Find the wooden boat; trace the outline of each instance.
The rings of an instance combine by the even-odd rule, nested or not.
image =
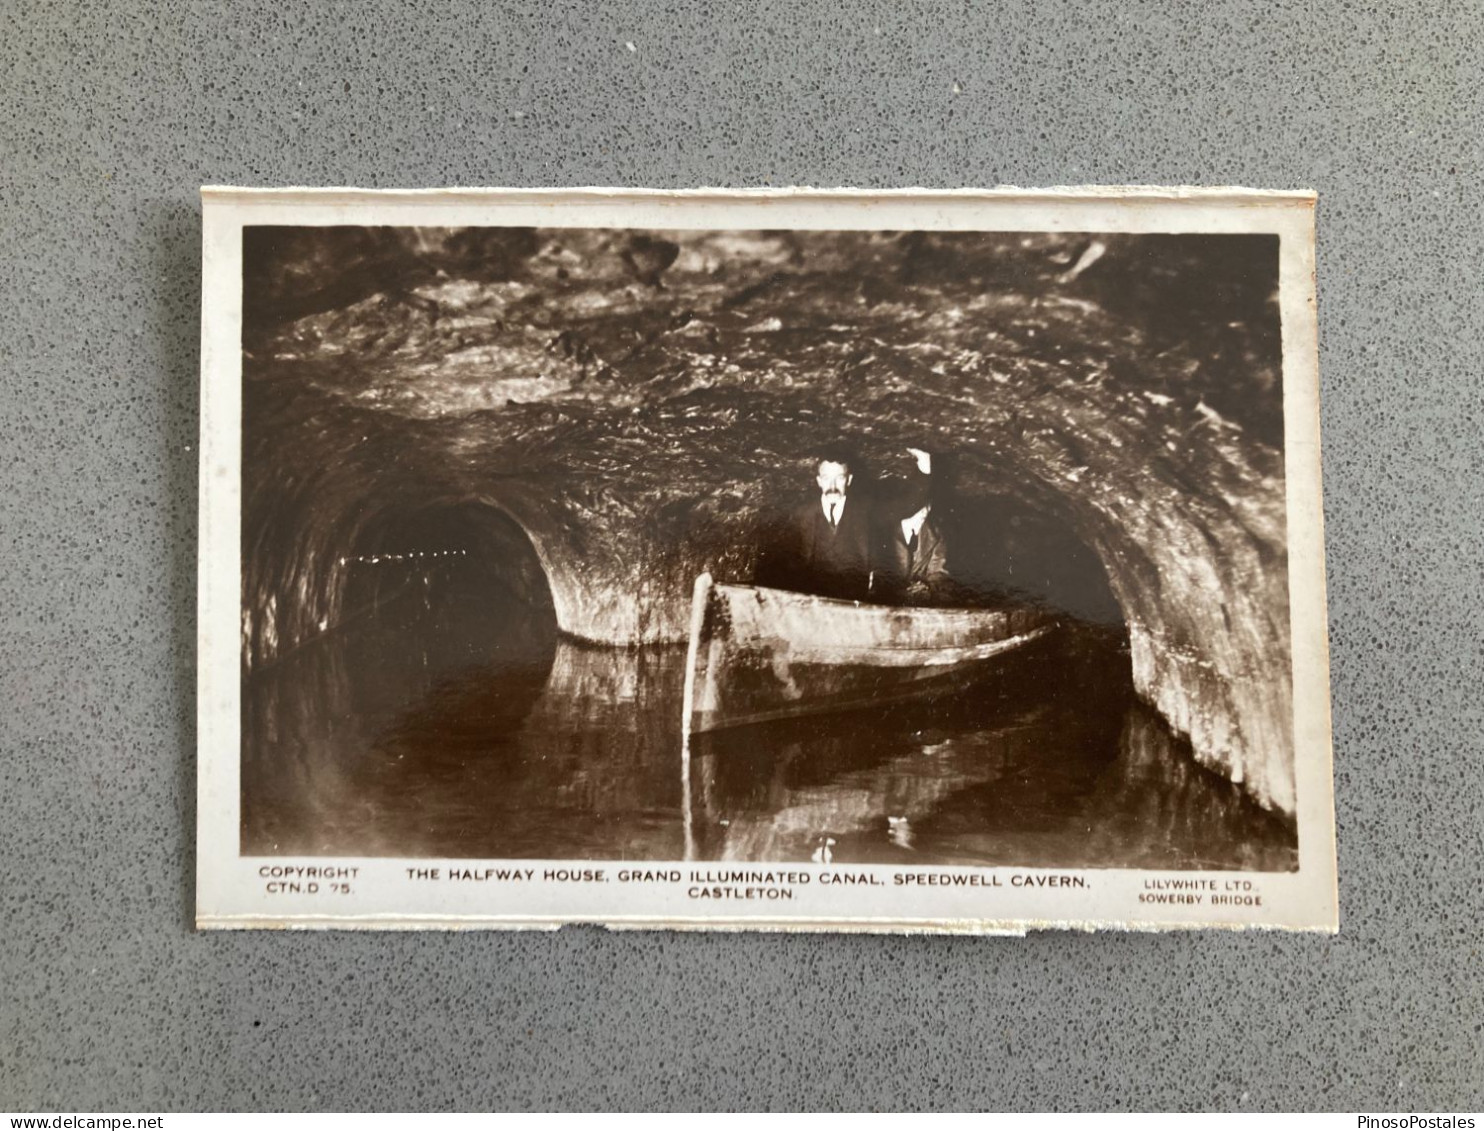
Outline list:
[[[687,735],[793,716],[848,710],[938,692],[955,682],[983,675],[988,664],[1053,632],[1055,621],[1043,611],[1029,608],[987,609],[884,606],[758,587],[715,584],[709,574],[702,574],[695,583],[683,704],[683,724]]]

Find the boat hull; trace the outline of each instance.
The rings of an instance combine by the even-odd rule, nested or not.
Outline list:
[[[842,711],[939,693],[978,678],[1003,657],[1049,635],[1055,624],[1047,614],[1035,609],[948,609],[881,606],[749,586],[716,585],[704,573],[697,581],[693,603],[684,710],[688,733],[699,733],[795,716]]]

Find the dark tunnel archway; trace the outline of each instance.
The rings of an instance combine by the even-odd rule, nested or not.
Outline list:
[[[499,507],[483,502],[408,493],[385,507],[360,514],[338,540],[284,539],[276,571],[309,579],[304,588],[325,611],[312,635],[302,635],[243,671],[242,843],[252,852],[319,851],[351,845],[372,855],[406,851],[406,844],[387,841],[382,818],[396,822],[405,796],[413,827],[420,792],[440,787],[444,768],[472,765],[497,773],[503,759],[495,738],[515,733],[546,687],[558,649],[557,622],[545,569],[524,529]],[[456,822],[443,822],[438,835],[457,838],[468,832]],[[373,805],[382,816],[370,821],[364,806]],[[467,773],[458,767],[446,774],[456,782]]]
[[[950,574],[970,592],[1045,606],[1080,624],[1123,633],[1126,629],[1124,612],[1111,587],[1104,565],[1096,552],[1072,528],[1041,508],[1033,508],[1008,495],[970,497],[955,504],[943,518],[948,538],[948,566]]]
[[[551,589],[540,557],[522,526],[497,507],[473,501],[435,501],[429,505],[401,507],[380,512],[360,527],[347,552],[338,559],[340,583],[338,626],[348,628],[365,618],[391,619],[410,636],[444,637],[440,651],[446,664],[465,659],[470,666],[520,656],[535,662],[554,648],[557,628]]]
[[[342,563],[346,564],[344,617],[360,602],[386,599],[405,577],[428,575],[430,585],[440,570],[447,574],[450,583],[483,585],[533,609],[552,609],[551,591],[540,560],[522,526],[498,509],[479,502],[435,503],[431,505],[399,508],[378,514],[359,529]],[[387,565],[391,570],[375,571],[363,567]]]

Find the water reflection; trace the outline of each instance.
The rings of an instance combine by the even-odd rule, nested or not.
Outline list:
[[[686,780],[678,728],[684,649],[603,649],[555,640],[547,610],[444,587],[444,599],[428,605],[420,589],[244,678],[243,848],[247,853],[533,858],[877,862],[1282,870],[1296,866],[1294,833],[1222,779],[1198,767],[1156,717],[1132,700],[1125,659],[1103,648],[1051,654],[968,693],[874,712],[784,722],[695,737]]]
[[[698,842],[702,859],[799,860],[824,852],[838,862],[1288,870],[1297,865],[1292,831],[1223,779],[1199,767],[1157,717],[1135,701],[1114,655],[1060,653],[1005,674],[997,681],[954,699],[837,719],[792,720],[787,726],[706,735],[696,762]]]

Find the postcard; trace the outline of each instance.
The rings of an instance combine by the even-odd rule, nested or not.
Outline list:
[[[1234,189],[901,190],[351,190],[203,189],[197,925],[206,928],[654,928],[999,933],[1055,928],[1338,928],[1324,588],[1312,194]]]

